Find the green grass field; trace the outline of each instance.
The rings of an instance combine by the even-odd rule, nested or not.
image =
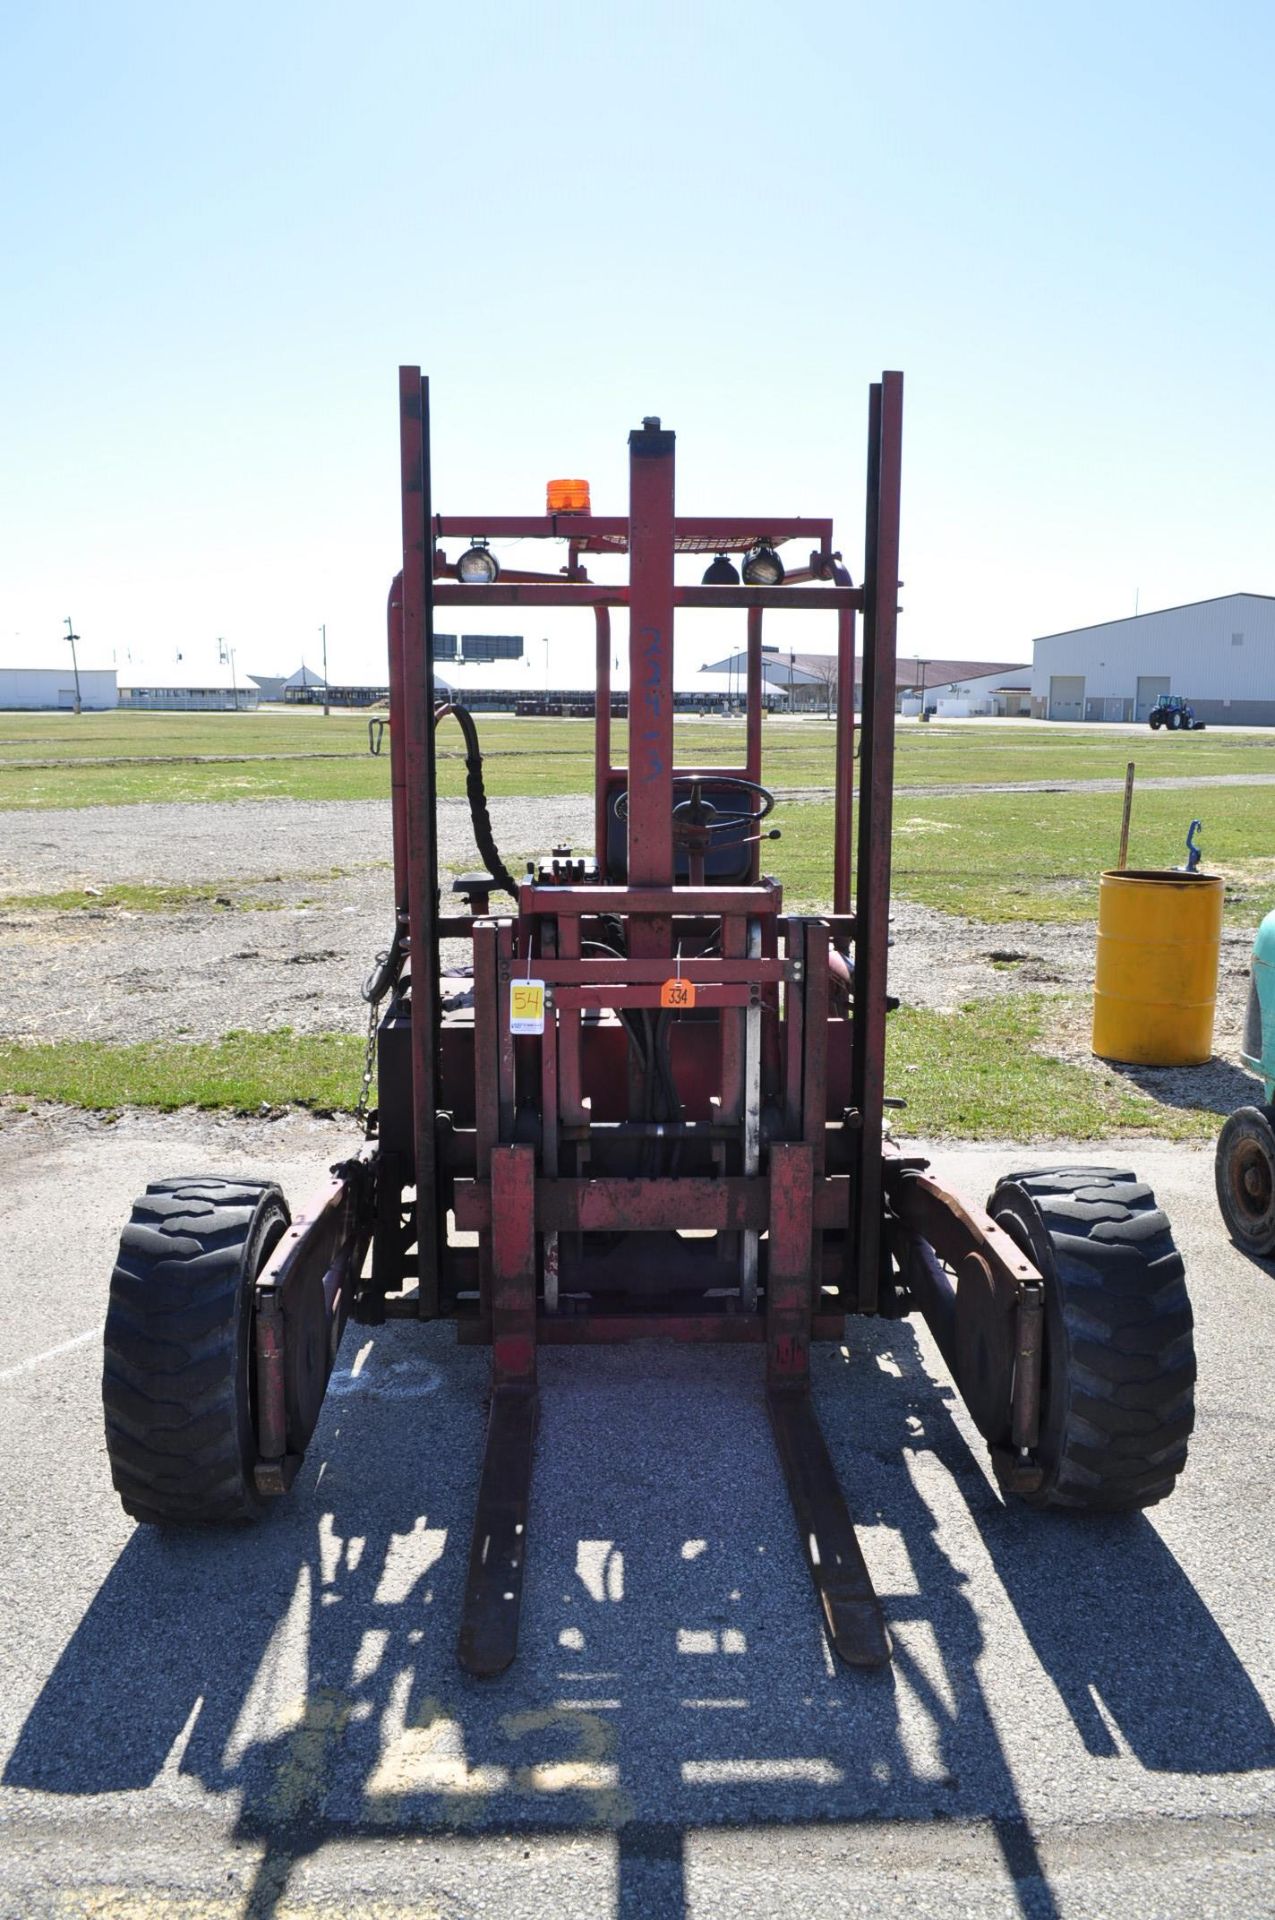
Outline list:
[[[896,784],[949,789],[929,796],[898,795],[895,812],[894,875],[896,893],[938,908],[990,921],[1084,921],[1096,913],[1097,875],[1117,857],[1121,800],[1119,793],[1003,793],[971,791],[996,781],[1119,778],[1133,755],[1141,782],[1168,776],[1275,773],[1275,735],[1217,732],[1200,735],[1114,735],[1087,729],[1016,729],[1012,723],[947,728],[934,724],[900,728]],[[0,808],[279,798],[328,800],[382,798],[388,794],[388,759],[366,753],[366,717],[322,714],[180,715],[114,713],[104,715],[0,716]],[[1203,818],[1206,860],[1228,880],[1228,917],[1253,923],[1275,903],[1275,794],[1259,785],[1161,789],[1140,785],[1135,800],[1129,862],[1152,867],[1180,864],[1189,820]],[[587,794],[592,778],[593,724],[566,720],[518,720],[480,717],[488,792],[494,797]],[[784,837],[766,851],[767,867],[784,881],[793,905],[810,909],[827,903],[833,821],[825,801],[782,800],[774,817]],[[832,779],[833,725],[813,719],[769,721],[764,740],[764,777],[780,791],[827,787]],[[739,764],[743,746],[742,722],[686,720],[678,725],[678,755],[683,764]],[[439,735],[439,792],[462,796],[465,776],[457,732],[445,728]]]
[[[119,712],[84,716],[0,714],[0,809],[251,798],[366,799],[389,793],[389,756],[367,753],[367,716],[321,713],[177,715]],[[1083,728],[1036,729],[1004,722],[983,727],[904,724],[899,730],[896,779],[900,787],[1122,777],[1127,759],[1136,758],[1140,776],[1275,773],[1275,734],[1234,733],[1113,735]],[[524,796],[587,793],[592,785],[593,723],[587,721],[477,716],[490,794]],[[764,778],[776,788],[829,787],[833,777],[834,725],[819,719],[768,720],[764,736]],[[684,719],[677,724],[677,754],[682,764],[742,765],[743,721]],[[460,733],[446,722],[438,734],[440,794],[461,795],[465,788]],[[625,757],[625,722],[614,723],[616,759]]]
[[[347,1034],[301,1035],[282,1029],[264,1033],[231,1032],[215,1042],[158,1042],[119,1046],[77,1041],[42,1043],[0,1042],[0,1087],[12,1094],[108,1112],[126,1106],[144,1106],[169,1111],[186,1106],[250,1113],[296,1105],[322,1112],[353,1111],[359,1090],[364,1042]]]
[[[1026,995],[992,1002],[973,1002],[954,1014],[902,1008],[888,1023],[887,1085],[891,1095],[906,1099],[906,1109],[895,1116],[898,1133],[915,1136],[1029,1140],[1063,1137],[1087,1141],[1142,1133],[1187,1140],[1214,1137],[1217,1114],[1160,1105],[1138,1090],[1110,1086],[1079,1066],[1050,1057],[1047,1048],[1053,1002]],[[0,1043],[0,1087],[11,1095],[109,1112],[132,1105],[171,1111],[185,1106],[249,1113],[297,1106],[323,1113],[352,1112],[358,1092],[364,1042],[346,1034],[299,1035],[287,1029],[263,1034],[231,1033],[214,1043],[173,1042],[115,1046],[86,1042]]]
[[[1227,920],[1251,928],[1275,903],[1275,789],[1243,780],[1275,772],[1275,735],[1219,732],[1202,736],[1120,735],[1084,730],[932,725],[900,728],[896,784],[940,791],[895,797],[894,891],[935,909],[995,923],[1093,921],[1099,873],[1117,857],[1121,793],[980,791],[998,782],[1120,779],[1131,755],[1141,783],[1164,776],[1230,775],[1237,784],[1166,789],[1139,784],[1135,797],[1129,864],[1154,867],[1180,865],[1188,822],[1202,817],[1206,865],[1227,877]],[[317,713],[191,716],[117,713],[91,716],[0,716],[0,808],[256,799],[368,799],[388,795],[388,758],[368,756],[366,717]],[[1217,1116],[1169,1107],[1048,1054],[1049,1019],[1041,1002],[1020,996],[972,1005],[953,1016],[906,1009],[890,1021],[890,1087],[910,1101],[902,1131],[974,1138],[1064,1136],[1085,1139],[1146,1130],[1171,1138],[1209,1137]],[[348,1108],[358,1069],[358,1040],[280,1034],[227,1036],[215,1044],[114,1047],[76,1042],[0,1045],[0,1089],[16,1096],[69,1101],[92,1107],[208,1105],[244,1110],[299,1104],[326,1111]],[[775,810],[783,838],[766,848],[766,868],[782,878],[790,905],[813,910],[829,903],[833,823],[830,803],[801,794],[831,783],[834,727],[815,719],[767,722],[763,775],[775,788],[794,790]],[[494,797],[587,794],[592,782],[593,723],[479,718],[489,791]],[[225,885],[203,880],[179,887],[124,885],[83,893],[9,894],[2,904],[28,911],[104,906],[156,912],[216,902]],[[743,749],[742,722],[690,720],[677,725],[680,763],[739,765]],[[439,737],[441,794],[462,795],[464,770],[457,733]],[[234,906],[270,904],[268,892],[234,887]],[[615,724],[616,751],[623,751],[624,725]]]
[[[895,895],[987,922],[1080,922],[1096,919],[1099,873],[1118,857],[1122,794],[1116,793],[998,794],[967,792],[950,796],[896,800],[892,871]],[[1186,832],[1193,817],[1202,818],[1205,866],[1227,878],[1226,917],[1231,924],[1254,924],[1275,905],[1275,789],[1239,785],[1197,790],[1149,789],[1135,794],[1129,848],[1129,866],[1159,868],[1184,864]],[[832,851],[832,820],[828,806],[801,804],[776,809],[785,839],[766,850],[768,869],[781,876],[792,905],[810,909],[825,903]]]

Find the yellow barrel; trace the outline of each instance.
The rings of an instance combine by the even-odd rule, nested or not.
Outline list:
[[[1093,1053],[1118,1062],[1155,1066],[1193,1066],[1211,1058],[1225,882],[1219,876],[1175,871],[1116,870],[1101,874],[1092,1041]]]

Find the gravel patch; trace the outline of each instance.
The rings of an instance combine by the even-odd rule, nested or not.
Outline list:
[[[389,807],[385,803],[261,801],[202,806],[160,805],[5,814],[5,843],[0,858],[0,962],[5,978],[0,1034],[28,1040],[72,1037],[121,1043],[175,1038],[212,1039],[234,1029],[363,1032],[367,1018],[359,987],[393,929]],[[3,894],[57,891],[124,881],[166,884],[216,881],[227,886],[230,908],[204,903],[164,913],[93,908],[64,912],[3,911]],[[490,808],[498,846],[515,872],[522,856],[560,842],[586,843],[592,831],[592,800],[575,797],[549,800],[495,800]],[[439,802],[440,862],[451,873],[479,866],[466,801]]]
[[[1241,1062],[1241,1042],[1248,991],[1250,936],[1224,934],[1216,1010],[1212,1059],[1197,1067],[1155,1068],[1111,1063],[1096,1058],[1091,1051],[1091,1004],[1088,997],[1060,1002],[1057,1021],[1050,1029],[1049,1051],[1053,1056],[1088,1068],[1105,1084],[1140,1090],[1161,1105],[1227,1115],[1243,1104],[1264,1104],[1263,1084]]]
[[[178,803],[3,813],[0,841],[0,895],[129,881],[176,884],[207,880],[264,880],[275,874],[327,874],[333,867],[354,868],[391,858],[391,819],[389,801],[310,801],[268,799],[197,805]],[[592,798],[571,795],[565,798],[492,800],[489,805],[498,844],[509,862],[523,851],[538,851],[565,837],[581,844],[592,836]],[[439,800],[440,861],[456,872],[478,865],[466,800]]]
[[[1034,991],[1075,992],[1092,986],[1095,938],[1093,926],[1025,923],[991,924],[960,918],[896,897],[891,908],[890,990],[905,1004],[945,1012],[955,1011],[965,1000]]]

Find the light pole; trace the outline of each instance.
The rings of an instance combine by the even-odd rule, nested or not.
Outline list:
[[[238,707],[237,682],[235,664],[235,648],[227,646],[223,637],[218,636],[219,659],[230,666],[232,682],[232,694],[233,708],[237,713]]]
[[[64,623],[68,630],[68,639],[72,653],[74,680],[75,684],[74,711],[75,715],[80,715],[82,710],[77,658],[75,649],[77,640],[79,636],[74,633],[71,617],[67,616]]]
[[[544,637],[542,643],[545,649],[545,692],[547,697],[550,684],[550,642],[548,637]]]
[[[322,649],[324,696],[323,702],[324,718],[329,717],[330,710],[326,645],[326,625],[324,622],[320,628],[322,639]]]
[[[789,664],[789,712],[791,717],[794,711],[794,683],[795,651],[790,649]]]

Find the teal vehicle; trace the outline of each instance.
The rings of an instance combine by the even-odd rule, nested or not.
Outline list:
[[[1275,911],[1262,920],[1254,944],[1242,1050],[1244,1063],[1263,1077],[1265,1106],[1241,1107],[1226,1120],[1218,1140],[1215,1169],[1218,1204],[1234,1241],[1246,1252],[1263,1257],[1275,1253]]]

